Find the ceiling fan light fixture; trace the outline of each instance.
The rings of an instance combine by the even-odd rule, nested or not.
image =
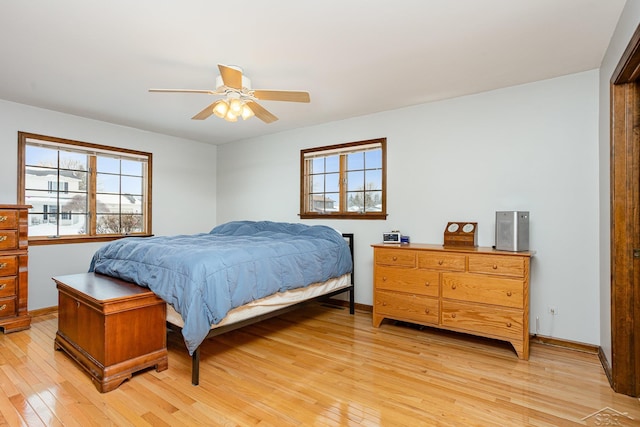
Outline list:
[[[242,112],[243,107],[244,103],[239,99],[237,98],[233,98],[229,100],[229,108],[233,113],[236,116],[241,114]]]
[[[242,108],[241,115],[244,121],[245,120],[254,116],[254,113],[248,105],[244,104],[243,103]]]
[[[225,118],[229,109],[229,106],[226,100],[220,100],[213,108],[213,114],[220,118]]]
[[[237,115],[230,109],[229,108],[224,118],[224,120],[228,121],[229,122],[236,122],[237,120]]]
[[[219,100],[212,109],[214,115],[229,122],[236,122],[239,116],[242,116],[243,120],[245,120],[255,115],[253,111],[246,105],[245,101],[238,98],[228,97],[230,98]]]

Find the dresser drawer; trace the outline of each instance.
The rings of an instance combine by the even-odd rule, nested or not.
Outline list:
[[[416,263],[416,256],[415,251],[396,249],[375,249],[375,260],[376,264],[380,264],[387,265],[405,267],[415,267]]]
[[[0,209],[0,230],[11,229],[18,229],[18,211],[12,210]]]
[[[10,250],[18,248],[18,232],[14,230],[0,230],[0,250]]]
[[[393,292],[383,291],[377,291],[375,297],[375,310],[377,315],[388,317],[395,319],[410,321],[414,321],[420,323],[427,323],[437,325],[439,320],[439,299],[412,294],[401,294]]]
[[[4,317],[13,316],[17,313],[16,312],[15,297],[13,298],[4,298],[0,299],[0,318]]]
[[[525,258],[517,256],[497,256],[469,255],[469,272],[519,277],[523,277],[525,269]]]
[[[8,297],[16,295],[16,277],[0,277],[0,298]]]
[[[440,273],[436,271],[419,270],[410,268],[398,268],[383,266],[376,266],[374,275],[375,279],[375,285],[377,289],[384,289],[437,297],[439,294],[439,277]]]
[[[466,256],[461,254],[442,253],[430,252],[420,252],[418,255],[418,267],[421,268],[455,271],[465,271]]]
[[[469,304],[446,301],[442,301],[442,325],[448,327],[462,330],[475,332],[484,335],[488,335],[510,339],[522,339],[523,335],[523,312],[518,310],[500,309]]]
[[[522,309],[524,306],[524,284],[522,280],[505,278],[499,278],[478,274],[450,273],[442,273],[442,297],[450,299],[498,305],[502,306]]]
[[[17,274],[18,266],[17,256],[0,256],[0,277],[5,276],[14,276]]]

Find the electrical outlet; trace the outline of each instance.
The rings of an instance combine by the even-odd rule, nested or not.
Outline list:
[[[548,309],[549,315],[550,313],[553,317],[554,316],[559,314],[558,309],[556,306],[549,306]]]

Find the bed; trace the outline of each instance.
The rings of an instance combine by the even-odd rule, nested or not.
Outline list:
[[[124,238],[104,245],[93,256],[89,270],[147,287],[167,303],[167,321],[170,328],[180,330],[192,360],[192,384],[199,384],[199,345],[206,339],[285,312],[307,302],[349,292],[350,313],[354,314],[353,235],[339,233],[331,227],[266,221],[233,221],[213,228],[210,232],[190,235]]]

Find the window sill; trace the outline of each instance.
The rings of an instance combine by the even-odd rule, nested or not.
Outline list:
[[[312,213],[300,213],[300,219],[342,219],[365,220],[386,220],[388,214],[384,213],[368,213],[364,214],[356,213],[328,213],[324,214]]]
[[[114,235],[96,236],[78,237],[72,236],[50,237],[32,237],[28,238],[29,246],[38,246],[62,244],[88,243],[101,242],[106,242],[116,240],[127,237],[151,237],[153,234],[133,234],[129,235]]]

